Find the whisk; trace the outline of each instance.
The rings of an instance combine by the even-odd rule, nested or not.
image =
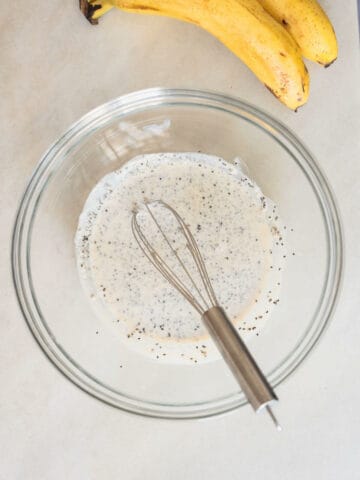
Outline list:
[[[282,430],[270,407],[270,403],[278,399],[270,385],[258,366],[235,328],[218,302],[199,248],[189,228],[177,212],[169,205],[161,200],[144,203],[145,213],[149,215],[157,230],[165,242],[173,258],[177,263],[184,275],[180,276],[164,257],[157,251],[144,233],[138,221],[139,208],[134,209],[132,220],[132,231],[137,242],[142,251],[153,265],[174,288],[178,290],[200,315],[213,340],[253,408],[256,412],[264,408],[267,410],[277,429]],[[189,267],[181,257],[168,236],[154,212],[154,205],[164,208],[172,215],[176,222],[177,230],[185,239],[185,247],[190,254],[200,278],[202,288],[196,281]],[[188,283],[183,282],[185,277]]]

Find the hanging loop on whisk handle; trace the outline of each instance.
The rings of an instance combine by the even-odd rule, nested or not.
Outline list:
[[[238,382],[252,407],[257,411],[271,402],[278,399],[275,393],[256,363],[248,349],[224,311],[221,307],[215,306],[206,311],[202,316],[202,318],[214,341]]]

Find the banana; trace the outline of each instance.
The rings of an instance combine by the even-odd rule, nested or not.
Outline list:
[[[300,49],[292,37],[270,14],[266,12],[257,0],[108,0],[91,0],[85,3],[93,10],[87,12],[88,19],[94,22],[112,6],[131,12],[152,14],[168,16],[192,23],[201,27],[216,37],[248,66],[253,72],[278,99],[291,109],[295,110],[307,101],[309,93],[309,76],[306,68],[302,60]],[[82,11],[86,14],[83,7]]]
[[[336,60],[338,53],[338,48],[335,33],[331,23],[326,14],[316,0],[258,0],[264,8],[269,13],[288,30],[300,46],[303,56],[311,60],[319,63],[327,67]]]

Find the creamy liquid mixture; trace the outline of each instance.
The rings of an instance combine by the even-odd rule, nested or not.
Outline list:
[[[134,207],[149,201],[162,200],[175,208],[189,226],[200,248],[219,302],[223,306],[245,340],[261,331],[273,307],[278,303],[282,271],[286,255],[284,244],[284,229],[278,216],[276,207],[242,171],[239,166],[228,163],[218,157],[197,153],[159,153],[136,157],[120,169],[105,176],[90,193],[80,217],[75,241],[78,266],[83,286],[97,314],[111,322],[117,327],[119,335],[127,346],[160,362],[200,363],[220,357],[203,324],[199,315],[186,301],[154,268],[141,251],[133,237],[131,222]],[[162,248],[154,236],[155,248]],[[164,216],[162,226],[167,222]]]

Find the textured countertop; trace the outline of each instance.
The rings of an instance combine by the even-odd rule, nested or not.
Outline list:
[[[164,18],[153,18],[112,11],[94,28],[78,12],[77,1],[19,1],[3,3],[1,10],[0,76],[2,88],[0,100],[1,187],[0,234],[0,479],[93,480],[117,478],[126,479],[208,479],[299,479],[354,480],[359,478],[360,441],[359,322],[360,274],[360,144],[360,91],[359,52],[356,1],[339,2],[327,0],[322,2],[335,25],[340,47],[340,58],[327,70],[311,63],[311,99],[296,115],[278,103],[241,63],[210,35],[191,25]],[[346,242],[346,268],[342,293],[334,319],[319,345],[294,375],[277,389],[282,401],[276,410],[285,429],[279,435],[268,421],[252,415],[249,407],[215,418],[197,421],[162,421],[134,416],[109,407],[90,397],[61,376],[45,357],[33,339],[16,304],[10,273],[10,237],[16,209],[28,178],[43,152],[67,127],[90,109],[118,95],[150,86],[185,87],[220,90],[240,97],[271,113],[294,130],[315,155],[329,179],[341,210]]]

